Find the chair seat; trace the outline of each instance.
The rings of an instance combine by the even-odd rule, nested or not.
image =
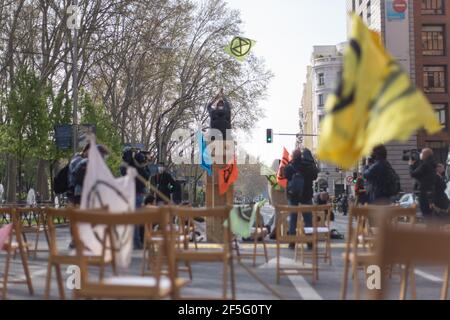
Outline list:
[[[111,277],[103,279],[103,284],[107,285],[120,286],[127,286],[150,287],[155,287],[157,282],[155,277],[129,276],[119,276],[115,277]],[[159,284],[162,289],[169,289],[171,285],[171,282],[169,278],[163,276],[160,278],[160,282]]]
[[[317,229],[317,233],[329,233],[330,231],[331,230],[327,227],[318,227]],[[310,227],[305,227],[304,230],[305,234],[313,234],[313,232],[314,228]]]
[[[360,264],[367,264],[374,263],[376,259],[376,258],[375,254],[368,252],[361,252],[356,255],[356,262]],[[350,253],[349,256],[349,261],[353,262],[355,259],[355,255],[354,253]],[[342,257],[345,258],[345,253],[344,254],[343,252]]]
[[[87,258],[89,262],[89,260],[96,260],[100,261],[102,256],[94,254],[91,251],[87,250],[86,250],[83,252],[83,256]],[[77,254],[76,250],[74,249],[72,250],[70,250],[67,256],[71,258],[76,258]],[[110,254],[106,254],[105,257],[105,263],[108,263],[112,261],[111,255]]]

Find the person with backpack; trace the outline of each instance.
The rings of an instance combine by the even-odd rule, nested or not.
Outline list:
[[[412,160],[409,161],[411,177],[417,181],[419,188],[419,203],[422,214],[425,219],[431,218],[432,213],[432,209],[431,204],[432,204],[435,191],[436,179],[437,178],[436,171],[437,166],[432,149],[426,148],[421,151],[420,157],[420,161],[416,161]]]
[[[364,177],[367,181],[368,187],[369,204],[382,205],[388,205],[392,203],[391,198],[397,195],[400,190],[400,178],[387,160],[387,148],[383,145],[379,145],[373,149],[371,157],[367,159],[367,163],[364,172]]]
[[[432,208],[434,218],[445,219],[447,223],[450,218],[450,200],[445,192],[447,187],[447,180],[445,176],[445,166],[439,162],[436,169],[436,176],[435,189]]]
[[[288,181],[286,192],[289,205],[294,206],[298,206],[299,204],[308,205],[312,205],[313,194],[313,182],[318,178],[318,169],[314,159],[310,150],[304,148],[303,152],[299,149],[293,151],[291,160],[284,170],[284,175]],[[290,215],[289,224],[289,229],[288,233],[291,235],[296,235],[297,215],[298,214],[294,213]],[[312,227],[312,213],[304,213],[303,216],[305,227]],[[293,249],[296,244],[290,243],[289,248]],[[312,244],[308,244],[308,248],[312,248]]]

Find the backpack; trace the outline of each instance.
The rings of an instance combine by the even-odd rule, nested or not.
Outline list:
[[[401,188],[400,179],[398,175],[389,163],[388,162],[386,166],[386,170],[387,170],[385,179],[383,181],[383,189],[386,196],[391,197],[396,195],[400,192]]]
[[[296,172],[288,182],[287,188],[287,192],[289,196],[302,196],[305,184],[305,180],[303,174],[299,172]]]
[[[63,168],[62,168],[54,178],[53,183],[53,189],[56,194],[62,194],[68,191],[69,191],[69,179],[68,181],[69,173],[69,164],[68,164]]]

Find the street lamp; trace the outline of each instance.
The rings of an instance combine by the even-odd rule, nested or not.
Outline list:
[[[72,44],[73,49],[72,60],[72,85],[73,115],[73,138],[72,142],[73,146],[73,151],[74,155],[77,152],[78,136],[77,128],[78,124],[78,59],[78,46],[77,48],[78,29],[80,28],[79,19],[79,15],[78,0],[72,0],[72,5],[68,7],[67,13],[70,15],[67,21],[67,27],[73,31]]]

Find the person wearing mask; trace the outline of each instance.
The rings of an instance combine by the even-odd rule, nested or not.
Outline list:
[[[372,155],[367,161],[364,173],[364,177],[367,181],[368,200],[370,204],[381,205],[387,205],[391,203],[391,197],[395,196],[400,190],[400,181],[397,174],[387,160],[387,148],[383,145],[379,145],[373,149]]]
[[[420,161],[411,160],[409,161],[411,177],[417,181],[419,190],[419,203],[422,214],[425,219],[431,218],[432,214],[432,209],[431,205],[433,201],[434,195],[437,176],[436,171],[437,165],[434,156],[433,152],[430,148],[426,148],[421,151],[420,157]]]
[[[288,181],[287,194],[288,203],[292,206],[297,206],[301,204],[306,205],[312,205],[313,191],[313,182],[318,178],[318,169],[312,154],[309,149],[304,149],[303,152],[299,149],[295,149],[292,154],[292,159],[284,170],[284,175]],[[288,233],[292,235],[296,235],[297,217],[297,213],[291,213],[289,221],[289,229]],[[303,181],[302,184],[303,184],[301,193],[297,194],[289,189],[295,183],[295,179],[299,179],[300,176]],[[303,213],[304,227],[312,227],[312,213]],[[291,249],[295,248],[295,242],[288,245]],[[312,244],[308,244],[308,248],[312,249]]]

